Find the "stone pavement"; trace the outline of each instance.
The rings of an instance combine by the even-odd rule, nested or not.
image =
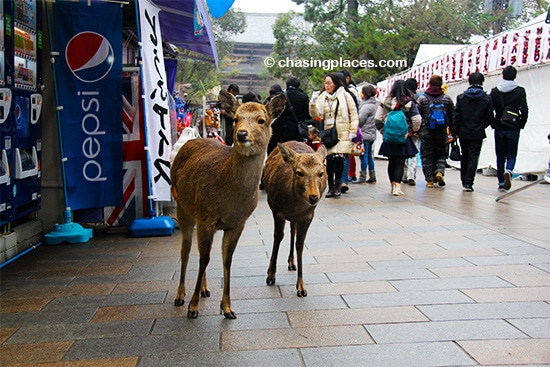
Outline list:
[[[272,242],[272,220],[264,192],[248,222],[235,254],[232,270],[232,305],[239,318],[228,321],[218,314],[223,274],[220,253],[221,231],[216,236],[208,274],[212,297],[201,299],[199,319],[186,319],[187,305],[199,262],[194,248],[188,268],[188,293],[185,307],[173,307],[179,274],[179,231],[170,237],[130,238],[119,231],[97,231],[89,243],[73,245],[42,246],[1,270],[0,365],[5,366],[356,366],[550,366],[550,186],[542,183],[496,203],[496,178],[478,175],[473,193],[462,192],[458,170],[447,170],[447,187],[427,189],[420,178],[417,187],[405,186],[406,197],[391,197],[385,161],[376,161],[379,181],[374,185],[355,185],[339,199],[322,199],[308,235],[304,255],[304,277],[309,296],[299,299],[295,293],[296,272],[287,271],[288,233],[280,252],[276,286],[266,286],[265,281]],[[529,183],[515,180],[513,189]]]

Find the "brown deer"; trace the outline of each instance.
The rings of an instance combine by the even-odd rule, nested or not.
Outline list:
[[[206,279],[206,269],[209,262],[214,234],[218,230],[224,230],[222,245],[222,256],[224,271],[224,280],[221,310],[226,318],[235,320],[236,316],[231,306],[230,293],[230,272],[233,254],[247,219],[257,206],[259,186],[268,143],[271,135],[271,122],[285,109],[286,97],[282,95],[265,106],[258,103],[246,103],[239,106],[235,114],[234,147],[224,145],[213,139],[196,139],[188,141],[177,154],[171,168],[171,177],[174,195],[177,205],[177,217],[182,234],[181,267],[180,281],[175,302],[176,307],[184,304],[186,270],[192,243],[193,229],[196,223],[199,255],[199,269],[195,289],[188,307],[188,318],[198,318],[199,294],[204,297],[210,297]]]
[[[266,162],[264,170],[264,181],[268,202],[274,218],[274,242],[266,280],[267,285],[275,285],[277,260],[280,244],[284,236],[284,229],[286,220],[290,220],[291,226],[290,251],[288,259],[288,270],[297,270],[294,261],[294,242],[296,247],[298,271],[296,284],[297,296],[306,298],[307,292],[304,286],[302,270],[302,253],[307,232],[314,216],[314,210],[322,197],[327,185],[327,176],[324,161],[327,152],[325,147],[321,145],[316,152],[306,144],[294,141],[279,145],[269,156]]]

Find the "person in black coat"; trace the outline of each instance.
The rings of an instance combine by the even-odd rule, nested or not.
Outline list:
[[[286,86],[287,106],[281,115],[272,122],[272,136],[268,145],[267,153],[268,155],[277,147],[277,143],[282,143],[293,140],[298,141],[303,141],[308,137],[300,138],[298,131],[298,121],[305,121],[311,119],[309,112],[309,98],[307,94],[300,89],[300,79],[291,75],[286,81]],[[294,116],[291,110],[290,105],[294,108]]]
[[[473,185],[483,141],[486,137],[485,129],[494,123],[492,98],[483,90],[484,75],[478,72],[475,72],[469,75],[469,88],[457,97],[457,101],[454,109],[451,127],[451,133],[454,139],[458,138],[462,152],[461,167],[460,175],[464,191],[473,192]]]
[[[528,109],[525,89],[519,86],[515,81],[517,70],[512,66],[508,66],[503,69],[502,76],[503,80],[499,84],[499,85],[491,90],[491,95],[495,112],[495,123],[493,124],[494,132],[498,187],[499,191],[511,189],[511,184],[512,172],[515,166],[519,142],[520,130],[524,128],[527,122],[528,114]],[[515,128],[506,128],[501,125],[500,121],[505,107],[514,107],[519,113],[519,119]]]

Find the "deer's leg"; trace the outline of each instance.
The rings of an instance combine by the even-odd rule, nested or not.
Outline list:
[[[239,239],[245,226],[245,221],[237,227],[229,230],[225,230],[222,243],[222,258],[224,270],[224,279],[223,294],[221,304],[221,309],[226,319],[236,319],[237,317],[231,306],[230,291],[230,278],[232,259],[235,250]]]
[[[294,222],[291,222],[291,232],[290,245],[290,249],[288,259],[288,270],[291,271],[296,271],[296,265],[294,261],[294,249],[296,233],[296,227]]]
[[[185,281],[186,271],[188,263],[190,250],[192,245],[192,237],[194,224],[194,220],[185,216],[179,206],[177,208],[177,213],[179,225],[181,229],[182,235],[182,241],[180,258],[181,264],[180,276],[180,280],[176,297],[174,302],[175,306],[181,306],[184,304],[185,290]]]
[[[284,232],[285,220],[284,216],[276,215],[278,214],[273,213],[274,221],[274,240],[273,245],[272,252],[267,273],[268,273],[266,280],[267,285],[274,285],[276,280],[276,274],[277,260],[280,244],[284,236]]]
[[[298,269],[296,286],[297,292],[298,297],[307,297],[307,291],[304,285],[303,276],[302,255],[306,236],[311,220],[304,222],[297,222],[297,237],[296,241],[297,261],[297,271]]]
[[[207,281],[206,272],[205,272],[202,279],[200,295],[202,297],[210,297],[211,294],[209,290],[207,285]]]
[[[194,319],[198,317],[199,311],[199,297],[206,275],[206,269],[210,260],[210,253],[215,232],[215,229],[203,228],[206,226],[197,224],[197,236],[199,255],[199,267],[196,284],[193,295],[189,303],[188,312],[188,318]]]

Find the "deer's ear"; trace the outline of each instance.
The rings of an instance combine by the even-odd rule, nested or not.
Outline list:
[[[286,95],[281,93],[272,98],[268,104],[266,106],[271,119],[274,119],[280,116],[280,115],[284,110],[286,106]]]
[[[327,150],[325,146],[321,144],[318,149],[316,153],[317,155],[321,157],[321,160],[323,160],[325,159],[327,154]]]
[[[296,154],[291,148],[286,146],[286,145],[279,143],[278,142],[278,147],[284,161],[288,164],[293,164],[295,160],[295,156]]]

